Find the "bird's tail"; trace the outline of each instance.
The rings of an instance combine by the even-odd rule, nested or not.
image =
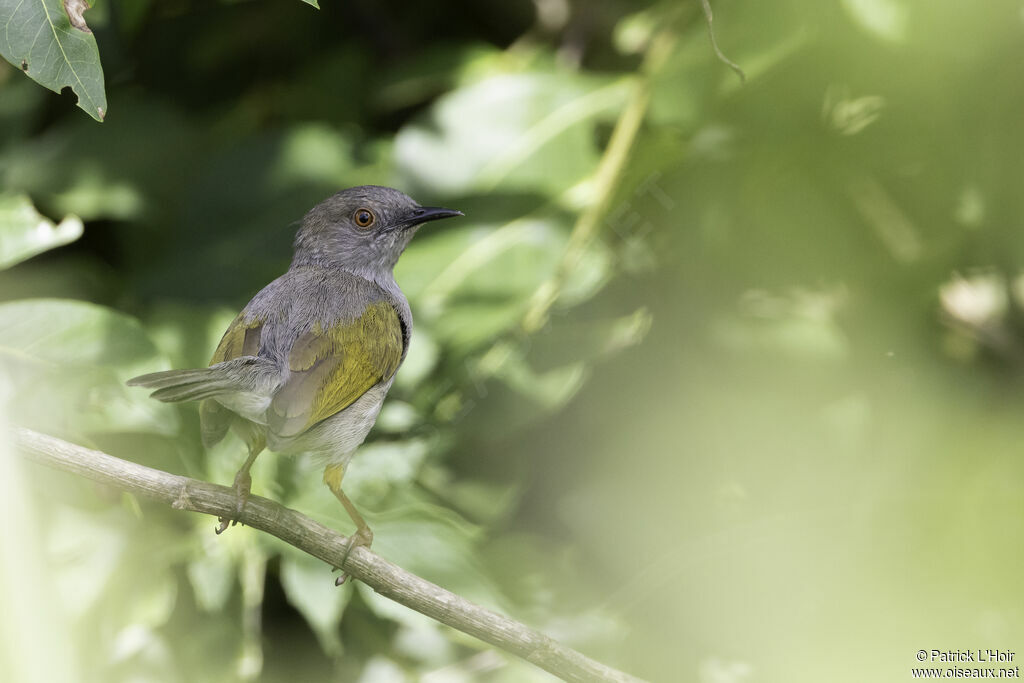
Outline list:
[[[226,376],[217,368],[202,368],[200,369],[172,370],[147,374],[135,377],[127,381],[128,386],[140,386],[153,389],[151,397],[164,402],[174,402],[206,399],[238,389],[237,382]]]

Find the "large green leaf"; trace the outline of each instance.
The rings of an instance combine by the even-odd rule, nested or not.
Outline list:
[[[123,382],[133,375],[166,367],[166,363],[135,319],[102,306],[76,301],[35,299],[0,304],[0,363],[8,368],[16,399],[12,403],[12,421],[73,436],[113,431],[151,431],[172,434],[177,424],[174,410],[124,386]]]
[[[57,225],[37,212],[26,195],[0,195],[0,269],[8,267],[49,249],[72,242],[83,234],[83,222],[75,216],[68,216]]]
[[[98,121],[103,121],[107,109],[102,68],[94,35],[85,22],[82,14],[89,8],[85,0],[0,0],[0,54],[38,83],[58,93],[65,87],[70,87],[78,97],[78,106]]]
[[[626,79],[585,78],[571,73],[538,73],[498,74],[440,97],[425,121],[403,128],[395,139],[395,151],[400,173],[410,183],[440,194],[502,191],[537,192],[547,195],[558,195],[593,172],[599,155],[593,132],[596,121],[610,118],[627,99],[630,84]]]

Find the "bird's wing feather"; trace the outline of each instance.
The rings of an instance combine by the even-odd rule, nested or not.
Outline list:
[[[267,418],[269,430],[282,439],[296,436],[322,420],[346,408],[376,384],[390,378],[397,370],[403,356],[403,334],[399,317],[394,307],[385,300],[370,304],[356,319],[344,319],[325,329],[318,325],[298,337],[288,355],[289,377],[272,399]]]
[[[262,318],[247,318],[244,309],[231,323],[219,343],[210,361],[211,365],[244,356],[257,356],[264,322]],[[208,398],[200,403],[200,420],[202,441],[205,447],[211,447],[223,439],[235,418],[233,413],[215,400]]]
[[[257,317],[249,318],[244,309],[231,323],[219,343],[210,361],[210,365],[244,356],[257,356],[264,322],[262,318]]]

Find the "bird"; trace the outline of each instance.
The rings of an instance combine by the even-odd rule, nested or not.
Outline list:
[[[464,215],[458,210],[421,205],[398,189],[368,185],[341,190],[307,211],[295,235],[292,263],[286,272],[258,292],[231,322],[215,350],[208,367],[162,371],[134,377],[126,384],[153,389],[150,397],[165,402],[200,401],[201,439],[206,449],[214,446],[231,430],[246,444],[248,455],[232,482],[237,498],[235,517],[219,517],[218,535],[240,519],[251,490],[250,468],[264,448],[284,455],[310,454],[324,467],[323,480],[343,506],[357,529],[350,537],[341,564],[356,546],[371,546],[374,533],[340,486],[350,459],[372,429],[396,373],[407,355],[413,323],[410,305],[392,274],[398,259],[421,226],[427,222]],[[335,583],[344,583],[344,573]]]

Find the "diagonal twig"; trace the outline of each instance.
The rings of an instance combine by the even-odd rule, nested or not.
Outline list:
[[[731,68],[739,77],[741,82],[746,81],[746,75],[740,66],[726,56],[719,47],[713,27],[713,15],[709,0],[701,0],[702,8],[704,13],[710,39],[712,47],[718,59]]]
[[[239,522],[268,533],[330,565],[338,567],[382,595],[445,624],[522,658],[568,681],[634,682],[638,679],[600,663],[518,622],[481,607],[409,572],[362,547],[355,547],[344,562],[347,538],[302,514],[263,497],[253,495],[249,497]],[[13,429],[14,442],[28,458],[42,464],[79,475],[115,488],[161,501],[175,508],[219,516],[236,516],[236,496],[233,489],[157,470],[27,429]]]

